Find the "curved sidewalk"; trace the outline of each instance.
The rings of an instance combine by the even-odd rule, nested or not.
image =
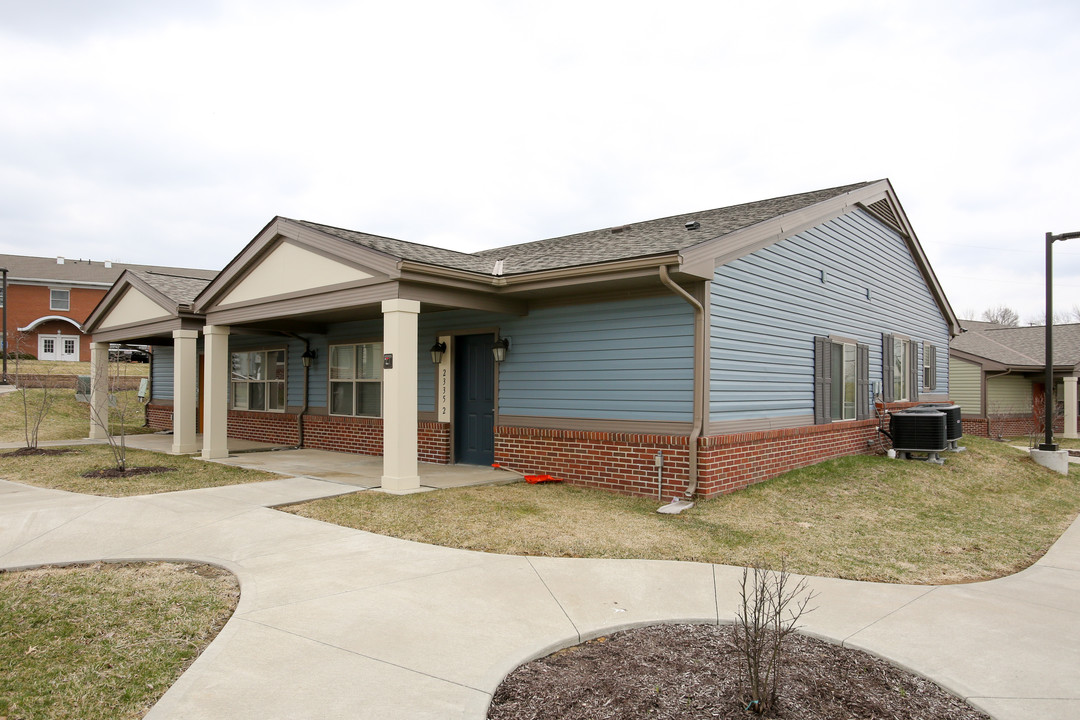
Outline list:
[[[483,718],[492,693],[505,674],[522,662],[620,628],[667,621],[726,622],[734,619],[740,569],[717,565],[653,561],[565,559],[492,555],[423,545],[325,524],[268,509],[275,505],[350,492],[355,489],[309,478],[287,478],[263,483],[117,499],[73,494],[0,481],[0,569],[99,560],[193,560],[225,566],[240,578],[241,596],[237,611],[218,637],[147,715],[148,719],[251,718]],[[810,578],[818,609],[804,617],[806,632],[877,654],[938,682],[1000,720],[1080,718],[1080,524],[1078,520],[1037,564],[1017,575],[989,582],[950,586],[905,586]]]

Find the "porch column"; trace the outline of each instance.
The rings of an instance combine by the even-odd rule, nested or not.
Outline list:
[[[90,361],[91,383],[90,392],[90,420],[89,439],[106,439],[110,436],[108,431],[109,395],[109,342],[92,342],[90,346],[91,357]]]
[[[1064,438],[1078,438],[1077,418],[1078,406],[1077,377],[1073,376],[1067,376],[1063,378],[1064,382]]]
[[[392,368],[383,368],[383,465],[382,488],[390,492],[407,492],[419,489],[417,437],[417,380],[418,324],[419,302],[405,299],[394,299],[382,301],[384,327],[383,354],[392,357]]]
[[[204,395],[202,399],[203,415],[203,444],[201,456],[206,460],[228,457],[228,447],[227,442],[229,363],[229,326],[220,326],[208,325],[203,328],[204,340]]]
[[[172,454],[194,453],[199,450],[196,438],[197,353],[198,332],[194,330],[174,330],[172,334],[174,341],[173,376],[173,433]]]

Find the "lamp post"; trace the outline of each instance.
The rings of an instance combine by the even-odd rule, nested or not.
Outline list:
[[[1052,290],[1052,244],[1056,241],[1062,241],[1080,238],[1080,232],[1063,233],[1056,235],[1048,231],[1045,235],[1045,305],[1045,361],[1044,416],[1045,430],[1044,443],[1040,445],[1039,449],[1045,451],[1057,451],[1057,444],[1053,442],[1053,420],[1055,405],[1053,401],[1053,313]]]
[[[7,364],[9,344],[7,334],[7,290],[8,268],[0,268],[2,275],[2,290],[0,290],[0,300],[2,300],[2,332],[0,332],[2,336],[2,375],[0,375],[0,383],[7,383]]]

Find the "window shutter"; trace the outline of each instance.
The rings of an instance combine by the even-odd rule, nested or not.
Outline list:
[[[828,337],[815,337],[814,370],[814,424],[824,424],[832,421],[831,408],[831,358],[832,344]]]
[[[860,343],[857,347],[856,380],[857,395],[856,402],[856,419],[861,420],[871,418],[869,378],[869,347]]]
[[[909,380],[909,400],[913,402],[917,401],[919,397],[919,390],[922,380],[921,364],[919,362],[919,358],[918,343],[913,341],[908,344],[909,351],[908,354],[907,372]]]
[[[924,353],[926,356],[923,361],[929,368],[929,374],[927,390],[937,390],[937,371],[936,346],[924,342]]]
[[[882,334],[882,390],[883,402],[889,403],[894,401],[894,385],[893,378],[894,356],[894,337],[890,334]]]

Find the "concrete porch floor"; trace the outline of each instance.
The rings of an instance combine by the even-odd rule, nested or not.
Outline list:
[[[274,444],[232,438],[228,438],[230,456],[214,462],[289,476],[311,478],[353,486],[362,489],[379,489],[383,470],[381,457],[312,449],[278,449]],[[523,478],[520,474],[484,466],[419,463],[420,492],[436,489],[517,482]],[[133,448],[169,453],[172,446],[172,435],[163,433],[128,436],[126,445]]]

